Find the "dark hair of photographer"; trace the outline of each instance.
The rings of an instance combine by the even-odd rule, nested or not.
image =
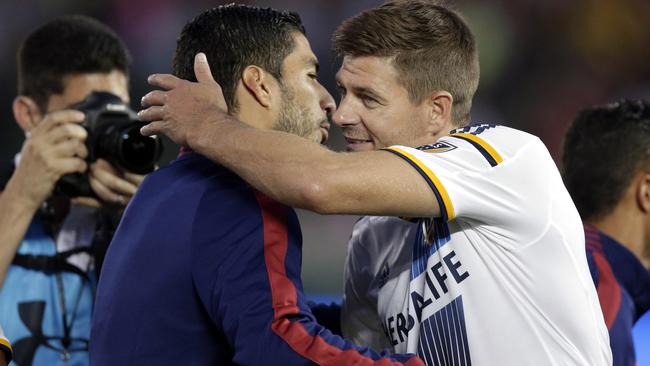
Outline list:
[[[230,113],[237,111],[237,102],[235,98],[236,85],[247,65],[258,65],[282,82],[282,62],[293,50],[295,46],[291,33],[295,32],[306,33],[298,13],[233,4],[206,11],[196,17],[184,27],[177,41],[177,46],[173,61],[173,74],[177,77],[196,82],[194,71],[194,56],[201,51],[206,54],[214,77],[221,86]],[[255,34],[251,39],[250,34]]]
[[[88,73],[108,73],[112,71],[119,71],[128,77],[128,66],[130,62],[130,57],[124,44],[112,30],[103,24],[91,18],[78,15],[71,15],[56,19],[39,28],[28,36],[21,45],[17,55],[18,75],[18,94],[32,97],[42,112],[46,111],[49,97],[53,94],[63,93],[64,83],[63,79],[66,75]]]

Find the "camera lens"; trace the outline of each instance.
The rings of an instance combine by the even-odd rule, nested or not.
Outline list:
[[[156,138],[142,136],[139,131],[145,124],[141,122],[133,120],[125,116],[113,115],[107,113],[97,118],[97,126],[94,135],[97,157],[106,159],[113,164],[123,170],[139,174],[145,174],[154,170],[156,162],[161,154],[161,142]]]
[[[121,163],[126,169],[135,173],[142,174],[150,172],[154,169],[154,164],[157,160],[159,156],[159,141],[155,138],[147,137],[140,134],[139,130],[145,124],[135,123],[125,127],[120,133],[119,142],[117,148]]]
[[[146,174],[152,172],[162,153],[162,144],[160,139],[142,136],[138,131],[146,124],[139,121],[136,113],[117,96],[110,93],[96,91],[91,93],[81,102],[70,107],[83,112],[86,118],[81,125],[87,130],[88,134],[86,144],[88,151],[87,162],[91,163],[99,159],[105,159],[114,167],[121,171],[139,174]],[[89,183],[89,172],[64,175],[57,184],[55,191],[71,197],[80,196],[91,196],[95,194]]]

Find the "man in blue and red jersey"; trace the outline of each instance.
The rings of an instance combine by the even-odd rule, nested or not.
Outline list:
[[[143,184],[129,206],[107,254],[97,295],[91,344],[91,357],[93,365],[325,365],[423,365],[418,358],[411,356],[394,356],[356,347],[317,324],[305,300],[300,279],[301,255],[301,231],[294,211],[257,191],[228,170],[191,151],[185,151],[176,161],[152,174]],[[322,143],[327,138],[330,116],[335,106],[332,98],[317,80],[318,63],[304,35],[304,29],[297,14],[241,5],[219,7],[202,13],[185,26],[179,38],[172,71],[180,78],[202,80],[206,75],[194,75],[194,54],[204,52],[209,56],[214,77],[222,83],[227,107],[230,112],[253,127],[288,132]]]
[[[650,102],[625,100],[620,102],[585,109],[578,114],[566,134],[563,151],[564,181],[584,221],[588,261],[610,337],[614,366],[635,366],[635,357],[632,329],[634,324],[650,307],[650,212]]]

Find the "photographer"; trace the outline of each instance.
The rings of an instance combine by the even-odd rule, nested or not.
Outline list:
[[[95,91],[109,92],[128,104],[128,69],[129,57],[123,44],[113,31],[95,20],[81,16],[66,16],[47,23],[30,34],[22,43],[18,53],[18,94],[13,103],[14,117],[27,137],[15,161],[0,168],[0,201],[0,322],[14,347],[14,361],[19,365],[88,364],[88,346],[93,302],[98,267],[125,205],[145,177],[124,171],[109,162],[110,158],[96,159],[85,139],[93,132],[87,125],[87,114],[71,109]],[[62,195],[59,188],[62,176],[71,177],[72,172],[78,175],[70,181],[73,187],[87,185],[88,197],[69,197],[77,194]]]

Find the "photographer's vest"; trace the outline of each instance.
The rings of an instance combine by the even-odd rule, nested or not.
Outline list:
[[[88,347],[94,290],[96,283],[93,272],[85,273],[72,266],[68,267],[66,257],[78,251],[57,254],[55,242],[46,233],[38,218],[34,218],[17,252],[17,258],[9,270],[0,294],[0,321],[8,338],[12,341],[14,348],[14,361],[17,366],[45,365],[49,366],[62,365],[89,365]]]
[[[46,227],[51,231],[51,225],[45,225],[42,219],[49,220],[48,216],[39,212],[33,219],[10,267],[0,292],[0,321],[7,337],[13,343],[14,359],[10,365],[25,366],[84,366],[89,364],[88,347],[94,295],[97,281],[93,261],[101,261],[114,227],[113,222],[107,224],[105,216],[95,214],[93,209],[76,206],[69,211],[55,243]],[[0,164],[0,191],[13,173],[13,164]],[[103,225],[94,225],[99,221]]]

